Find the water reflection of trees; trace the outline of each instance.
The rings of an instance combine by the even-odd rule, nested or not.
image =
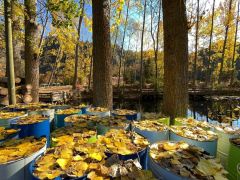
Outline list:
[[[190,108],[193,112],[193,114],[199,113],[197,114],[205,115],[207,119],[215,120],[219,122],[229,123],[231,121],[239,119],[240,101],[240,99],[237,97],[217,97],[219,98],[214,98],[208,99],[205,101],[199,102],[198,100],[197,102],[195,101],[190,102]]]
[[[191,100],[189,103],[189,109],[191,113],[189,115],[196,119],[201,120],[214,120],[220,122],[225,122],[227,123],[240,118],[240,112],[239,114],[240,106],[240,98],[231,96],[233,97],[227,97],[209,98],[206,100]],[[142,112],[146,112],[161,113],[162,105],[162,100],[154,101],[156,100],[145,100],[140,103],[137,101],[130,101],[116,102],[115,100],[114,106],[115,108],[119,108],[134,109]]]

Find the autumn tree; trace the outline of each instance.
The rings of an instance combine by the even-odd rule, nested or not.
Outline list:
[[[143,53],[144,41],[145,25],[146,17],[147,1],[148,0],[144,0],[144,4],[143,17],[143,21],[141,33],[141,56],[140,71],[140,92],[142,97],[143,82],[143,67],[144,69],[143,64],[144,66],[143,61],[143,55],[144,51]]]
[[[193,70],[193,84],[194,88],[196,87],[197,71],[197,66],[198,50],[198,40],[199,36],[198,38],[199,34],[199,6],[200,0],[197,0],[197,14],[196,12],[197,16],[196,25],[195,42],[195,53],[194,57]]]
[[[151,0],[150,7],[151,20],[150,31],[153,43],[154,56],[155,68],[155,89],[157,92],[158,84],[158,59],[159,41],[160,29],[162,5],[162,1],[160,0],[159,1],[158,9],[157,14],[157,26],[158,27],[154,28],[153,20],[154,22],[154,15],[156,14],[155,5],[153,2],[153,0]],[[158,4],[158,1],[157,2]]]
[[[210,35],[209,44],[208,61],[209,61],[208,64],[207,71],[206,84],[208,84],[210,82],[211,78],[210,64],[211,60],[211,56],[212,52],[211,53],[212,49],[212,44],[213,34],[214,22],[215,6],[215,0],[213,0],[212,10],[211,19],[211,24]]]
[[[188,104],[188,33],[186,13],[186,9],[185,0],[163,0],[163,15],[164,37],[164,84],[163,107],[163,112],[173,118],[179,116],[186,116]],[[172,120],[170,124],[173,124]]]
[[[112,109],[112,68],[111,51],[110,28],[110,5],[108,0],[92,0],[93,23],[93,105],[98,106],[106,107]]]
[[[234,63],[235,63],[236,49],[237,42],[238,32],[239,16],[239,10],[240,2],[238,1],[237,9],[236,22],[235,32],[234,43],[233,53],[232,57],[231,68],[232,68],[231,70],[230,85],[232,85],[234,81],[235,66]]]
[[[85,0],[80,0],[80,9],[81,13],[79,17],[77,32],[77,41],[75,51],[75,67],[74,76],[73,89],[76,89],[78,84],[78,71],[79,65],[78,67],[79,61],[79,40],[80,36],[81,28],[82,23],[84,14],[85,2]]]
[[[9,104],[16,104],[15,84],[14,66],[13,53],[12,34],[12,29],[11,10],[11,1],[9,0],[4,0],[4,6],[5,24],[5,30],[6,48],[6,59],[8,66],[7,65],[8,71],[8,90]]]
[[[124,47],[126,32],[128,23],[129,9],[130,4],[130,0],[128,0],[127,5],[127,9],[126,16],[124,24],[124,29],[123,34],[121,47],[119,60],[119,64],[118,77],[118,90],[120,94],[120,80],[121,76],[122,62]]]
[[[21,56],[21,51],[23,46],[24,38],[24,6],[17,0],[12,0],[11,5],[11,10],[12,26],[13,50],[14,62],[14,66],[18,68],[13,69],[15,70],[15,76],[23,78],[24,76],[24,62]]]
[[[222,51],[222,56],[221,58],[220,67],[218,79],[218,83],[220,83],[223,77],[223,73],[224,61],[226,48],[228,37],[228,35],[230,23],[232,12],[231,14],[232,8],[232,6],[233,0],[229,0],[228,12],[226,14],[225,30],[224,41]]]
[[[38,53],[39,55],[38,43],[35,43],[39,40],[38,36],[39,32],[39,26],[38,28],[36,17],[37,19],[36,6],[36,0],[24,0],[25,10],[25,73],[26,85],[31,85],[32,89],[31,93],[33,100],[33,102],[38,102],[39,100],[39,64]]]

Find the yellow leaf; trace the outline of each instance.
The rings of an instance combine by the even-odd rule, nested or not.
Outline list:
[[[64,170],[68,169],[67,168],[67,164],[68,166],[69,159],[57,159],[57,161],[56,161],[60,167]]]

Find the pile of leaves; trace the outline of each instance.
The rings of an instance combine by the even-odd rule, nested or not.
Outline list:
[[[24,110],[35,111],[40,109],[47,108],[51,105],[43,103],[42,103],[31,103],[27,104],[22,104],[10,105],[7,107],[13,109]]]
[[[90,171],[94,167],[99,166],[104,163],[105,153],[105,148],[101,144],[95,143],[88,143],[89,137],[92,133],[76,133],[72,135],[74,136],[69,136],[65,135],[54,139],[57,143],[57,144],[54,148],[48,149],[44,156],[37,160],[35,166],[36,164],[36,168],[33,174],[40,179],[53,179],[58,176],[67,177],[79,177],[83,176]]]
[[[96,119],[96,123],[110,128],[115,128],[126,129],[129,125],[129,119],[128,121],[125,117],[119,116],[110,116],[112,117],[107,117]]]
[[[133,110],[121,109],[116,109],[111,112],[114,114],[120,116],[130,115],[134,115],[138,113],[137,112]]]
[[[184,142],[172,142],[164,141],[151,145],[150,150],[150,156],[157,164],[163,168],[168,170],[175,174],[183,177],[184,178],[192,179],[211,180],[227,180],[226,176],[227,172],[224,169],[219,160],[216,159],[215,158],[204,153],[204,150],[198,147],[189,145]]]
[[[163,117],[163,115],[159,113],[143,113],[142,115],[142,119],[150,119],[148,120],[154,119],[155,120],[164,118]]]
[[[62,135],[60,132],[52,134],[52,141],[54,142],[54,146],[68,145],[75,145],[77,141],[81,141],[84,144],[89,142],[90,139],[94,137],[94,143],[96,140],[96,131],[88,130],[81,130],[81,132],[74,132],[71,134],[67,134],[63,132],[62,131]],[[70,127],[70,129],[73,129],[73,127]]]
[[[80,115],[73,115],[69,116],[64,119],[65,122],[74,123],[81,123],[91,121],[95,121],[93,120],[99,119],[99,117],[94,115],[91,115],[84,114]]]
[[[134,121],[133,125],[135,125],[133,126],[141,130],[152,131],[160,131],[160,132],[168,130],[168,127],[162,123],[158,120],[145,120],[141,121]]]
[[[14,112],[0,111],[0,120],[9,119],[10,119],[23,116],[25,115],[25,112]]]
[[[177,118],[174,120],[182,124],[183,125],[198,127],[205,128],[211,128],[211,125],[208,123],[209,122],[196,120],[192,118]]]
[[[170,129],[173,132],[178,135],[183,137],[188,138],[199,141],[212,141],[217,139],[218,138],[217,134],[211,131],[207,131],[199,127],[185,126],[171,126]]]
[[[99,112],[105,112],[110,111],[106,108],[100,107],[90,107],[88,110],[88,112],[98,113]]]
[[[51,137],[55,138],[65,135],[73,135],[75,133],[82,133],[88,131],[89,131],[90,128],[88,127],[85,128],[78,124],[74,124],[73,126],[68,126],[59,128],[55,130],[51,133]],[[96,133],[95,130],[94,133]]]
[[[87,175],[88,179],[97,180],[124,177],[129,179],[133,179],[138,176],[144,178],[145,174],[148,179],[153,179],[151,173],[142,171],[139,162],[131,160],[124,162],[120,160],[116,161],[110,158],[106,160],[107,155],[106,157],[105,153],[113,150],[117,154],[125,154],[126,150],[128,155],[137,152],[143,148],[145,148],[148,144],[144,138],[136,136],[135,135],[131,136],[125,131],[121,130],[116,130],[104,136],[96,136],[96,131],[86,131],[79,133],[74,132],[70,135],[62,134],[58,133],[52,139],[55,143],[55,147],[48,149],[46,153],[36,161],[34,175],[40,179],[53,179],[60,176],[60,177],[64,178],[68,177],[73,178],[81,177]],[[119,151],[112,149],[113,143],[112,145],[113,140],[110,139],[110,134],[112,135],[112,138],[117,137],[116,142],[119,143],[116,148],[120,148]],[[132,137],[134,139],[126,139]],[[124,146],[121,150],[120,146]],[[72,129],[74,126],[68,128]],[[130,142],[133,140],[135,142]]]
[[[16,122],[16,124],[20,125],[33,124],[41,122],[47,120],[48,118],[41,115],[33,114],[35,115],[30,115],[23,117],[19,118]]]
[[[215,129],[221,132],[224,132],[226,134],[236,135],[240,135],[240,128],[231,126],[230,124],[226,123],[219,123],[221,124],[215,125]]]
[[[16,129],[7,129],[4,127],[0,127],[0,140],[2,140],[6,139],[10,136],[20,131]]]
[[[106,161],[104,165],[107,167],[107,172],[108,177],[104,177],[104,179],[109,179],[109,177],[112,179],[119,179],[124,180],[122,179],[129,180],[153,180],[155,179],[151,171],[143,170],[138,160],[136,159],[134,160],[120,161],[117,155],[114,155],[109,158]],[[88,174],[88,178],[93,179],[103,179],[100,177],[95,175],[99,174],[99,172],[95,173],[97,172],[93,171],[92,172]]]
[[[134,132],[130,132],[123,130],[114,129],[110,129],[104,136],[100,136],[98,137],[98,141],[102,144],[107,147],[107,152],[114,154],[127,155],[133,154],[138,152],[146,148],[149,144],[148,140]]]
[[[72,125],[77,126],[82,128],[95,129],[96,129],[97,125],[102,125],[111,128],[120,128],[124,129],[128,127],[128,125],[129,121],[124,118],[119,116],[115,117],[103,117],[103,118],[93,115],[87,115],[83,114],[85,115],[72,115],[65,118],[64,121],[68,123],[72,123]]]
[[[88,105],[83,103],[79,105],[74,108],[78,108],[79,109],[88,107]]]
[[[46,143],[46,138],[36,139],[33,137],[26,137],[28,138],[20,139],[12,139],[5,142],[0,145],[0,164],[6,163],[11,161],[18,160],[18,159],[26,157],[34,153],[35,153],[44,147]]]
[[[61,146],[49,149],[44,156],[40,157],[36,162],[35,166],[34,175],[40,179],[53,179],[60,176],[60,177],[65,178],[67,177],[74,178],[86,176],[91,180],[115,179],[123,179],[121,178],[130,179],[154,179],[151,173],[152,172],[141,170],[141,166],[137,160],[131,160],[125,161],[115,160],[114,161],[112,157],[106,160],[102,158],[93,151],[95,144],[85,144],[85,148],[70,148],[66,146]],[[101,149],[97,149],[101,151],[102,153]]]
[[[240,147],[240,138],[232,138],[234,139],[229,140],[237,146]]]
[[[55,114],[62,115],[63,115],[78,114],[80,111],[80,109],[70,108],[67,109],[57,110]]]

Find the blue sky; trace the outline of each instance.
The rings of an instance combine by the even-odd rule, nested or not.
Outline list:
[[[86,27],[83,20],[82,28],[81,26],[81,32],[80,39],[84,41],[92,41],[92,34]],[[134,50],[136,49],[136,45],[138,46],[138,50],[140,50],[140,42],[136,42],[138,41],[140,37],[135,37],[131,39],[130,49]],[[134,13],[134,9],[135,8],[131,9],[130,17],[128,17],[136,20],[134,21],[140,22],[138,23],[142,24],[142,15],[141,15]],[[148,35],[147,31],[145,34],[145,44],[144,49],[147,49],[152,48],[151,42],[152,40],[149,33]],[[213,0],[200,0],[200,4],[205,5],[206,9],[211,9]],[[85,12],[88,17],[91,17],[92,15],[92,6],[87,3],[85,6]],[[126,36],[124,48],[127,49],[129,40]],[[218,6],[220,2],[224,2],[224,0],[216,0],[216,6]],[[192,46],[191,42],[194,42],[192,37],[190,35],[189,39],[190,39],[189,45]],[[148,16],[146,17],[147,21],[150,21],[150,16]],[[45,35],[46,35],[49,33],[50,29],[48,28]],[[149,26],[149,22],[146,22],[147,26],[146,28],[150,27]],[[118,41],[121,42],[122,38],[120,37]],[[188,0],[194,2],[197,0]],[[126,12],[126,7],[124,7],[125,9]],[[79,1],[77,0],[76,0],[77,2]],[[123,29],[123,27],[120,28]],[[50,21],[49,24],[51,23]]]
[[[85,25],[83,20],[81,28],[81,32],[80,39],[84,41],[92,41],[92,33],[90,32],[89,31],[87,27]],[[85,4],[85,12],[88,17],[91,17],[92,15],[92,9],[91,5],[87,4]],[[48,21],[48,26],[46,27],[45,36],[49,36],[48,35],[51,30],[50,27],[51,29],[51,24],[52,22],[51,17]],[[40,8],[39,6],[38,8]],[[44,15],[45,17],[45,14]]]
[[[82,35],[80,37],[81,40],[86,41],[92,41],[92,33],[88,31],[88,30],[85,25],[83,21],[83,23],[81,29]],[[85,12],[88,17],[91,17],[92,15],[92,7],[88,4],[86,4],[85,8]]]

